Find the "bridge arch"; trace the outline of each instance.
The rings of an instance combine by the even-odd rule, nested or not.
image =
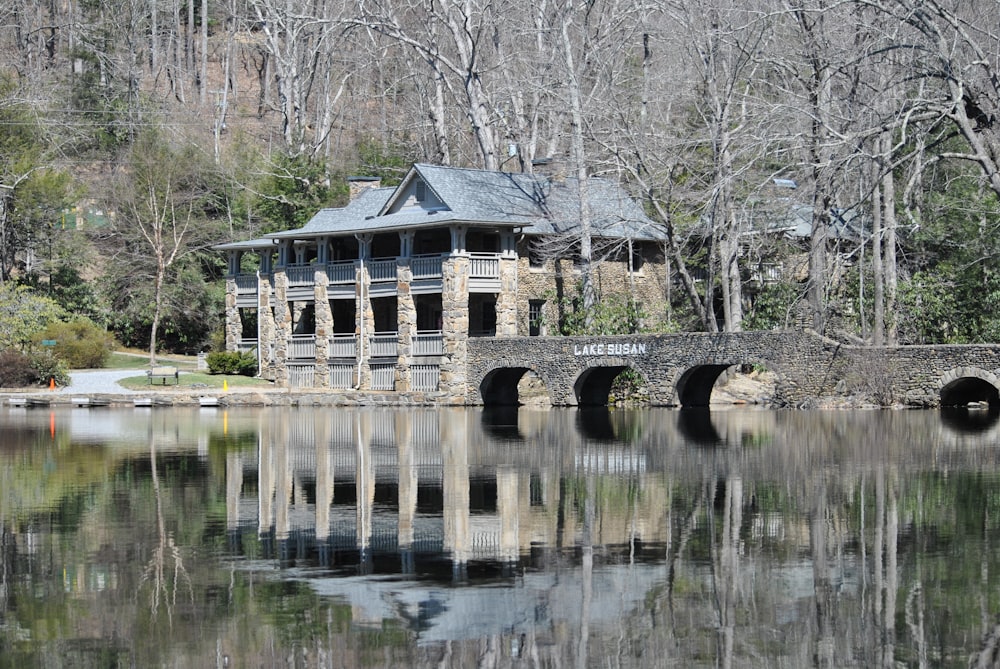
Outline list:
[[[965,406],[971,403],[985,402],[992,408],[1000,407],[1000,379],[993,372],[973,367],[958,367],[950,370],[942,376],[939,383],[940,401],[942,407],[952,407]]]
[[[686,408],[706,408],[710,406],[712,393],[720,377],[729,369],[745,365],[762,367],[776,374],[779,380],[784,376],[780,368],[771,362],[759,359],[748,359],[731,362],[698,364],[687,368],[679,373],[674,382],[674,395],[678,406]]]
[[[586,365],[577,375],[573,381],[573,393],[579,406],[603,406],[608,404],[608,397],[615,378],[627,369],[632,369],[642,376],[643,382],[643,389],[648,393],[649,376],[645,371],[635,364],[634,360],[617,357],[605,357],[588,360]]]
[[[543,371],[536,366],[520,361],[503,359],[495,361],[488,365],[479,386],[480,397],[485,406],[517,406],[520,402],[518,384],[527,372],[533,372],[539,379],[544,386],[550,404],[553,403],[552,390],[553,386],[551,381]]]

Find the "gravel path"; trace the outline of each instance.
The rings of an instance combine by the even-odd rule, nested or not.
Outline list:
[[[56,392],[63,394],[78,394],[82,395],[99,394],[130,394],[142,392],[125,388],[117,382],[121,379],[143,375],[143,370],[130,369],[132,370],[98,370],[70,372],[71,382],[70,386],[58,388]]]

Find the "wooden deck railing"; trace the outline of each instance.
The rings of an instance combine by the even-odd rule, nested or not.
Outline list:
[[[292,335],[289,344],[288,355],[289,359],[315,359],[316,355],[315,335]]]
[[[398,355],[398,332],[377,332],[369,339],[370,349],[366,354],[370,357],[393,357]]]
[[[328,263],[327,262],[326,271],[330,283],[335,284],[352,284],[356,282],[356,265],[355,261],[337,261]]]
[[[443,334],[441,330],[435,330],[431,331],[418,331],[413,338],[413,355],[442,355],[444,351],[443,340]]]

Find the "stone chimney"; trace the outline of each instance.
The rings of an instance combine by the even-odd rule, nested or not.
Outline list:
[[[347,178],[349,189],[349,193],[350,201],[354,201],[363,191],[369,188],[377,188],[381,186],[381,180],[379,177],[361,176],[353,176]]]

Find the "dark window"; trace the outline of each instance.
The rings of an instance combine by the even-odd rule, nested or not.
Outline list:
[[[632,254],[631,261],[632,265],[631,269],[635,274],[641,272],[645,262],[642,244],[640,243],[633,242],[632,249]]]
[[[528,254],[529,262],[529,266],[534,269],[539,269],[543,267],[545,259],[543,253],[542,253],[538,243],[533,239],[529,244]]]
[[[417,181],[415,184],[415,198],[417,202],[423,202],[426,198],[426,184],[422,181]]]
[[[529,300],[529,308],[528,312],[529,320],[529,336],[539,336],[541,333],[541,329],[543,312],[544,300]]]

